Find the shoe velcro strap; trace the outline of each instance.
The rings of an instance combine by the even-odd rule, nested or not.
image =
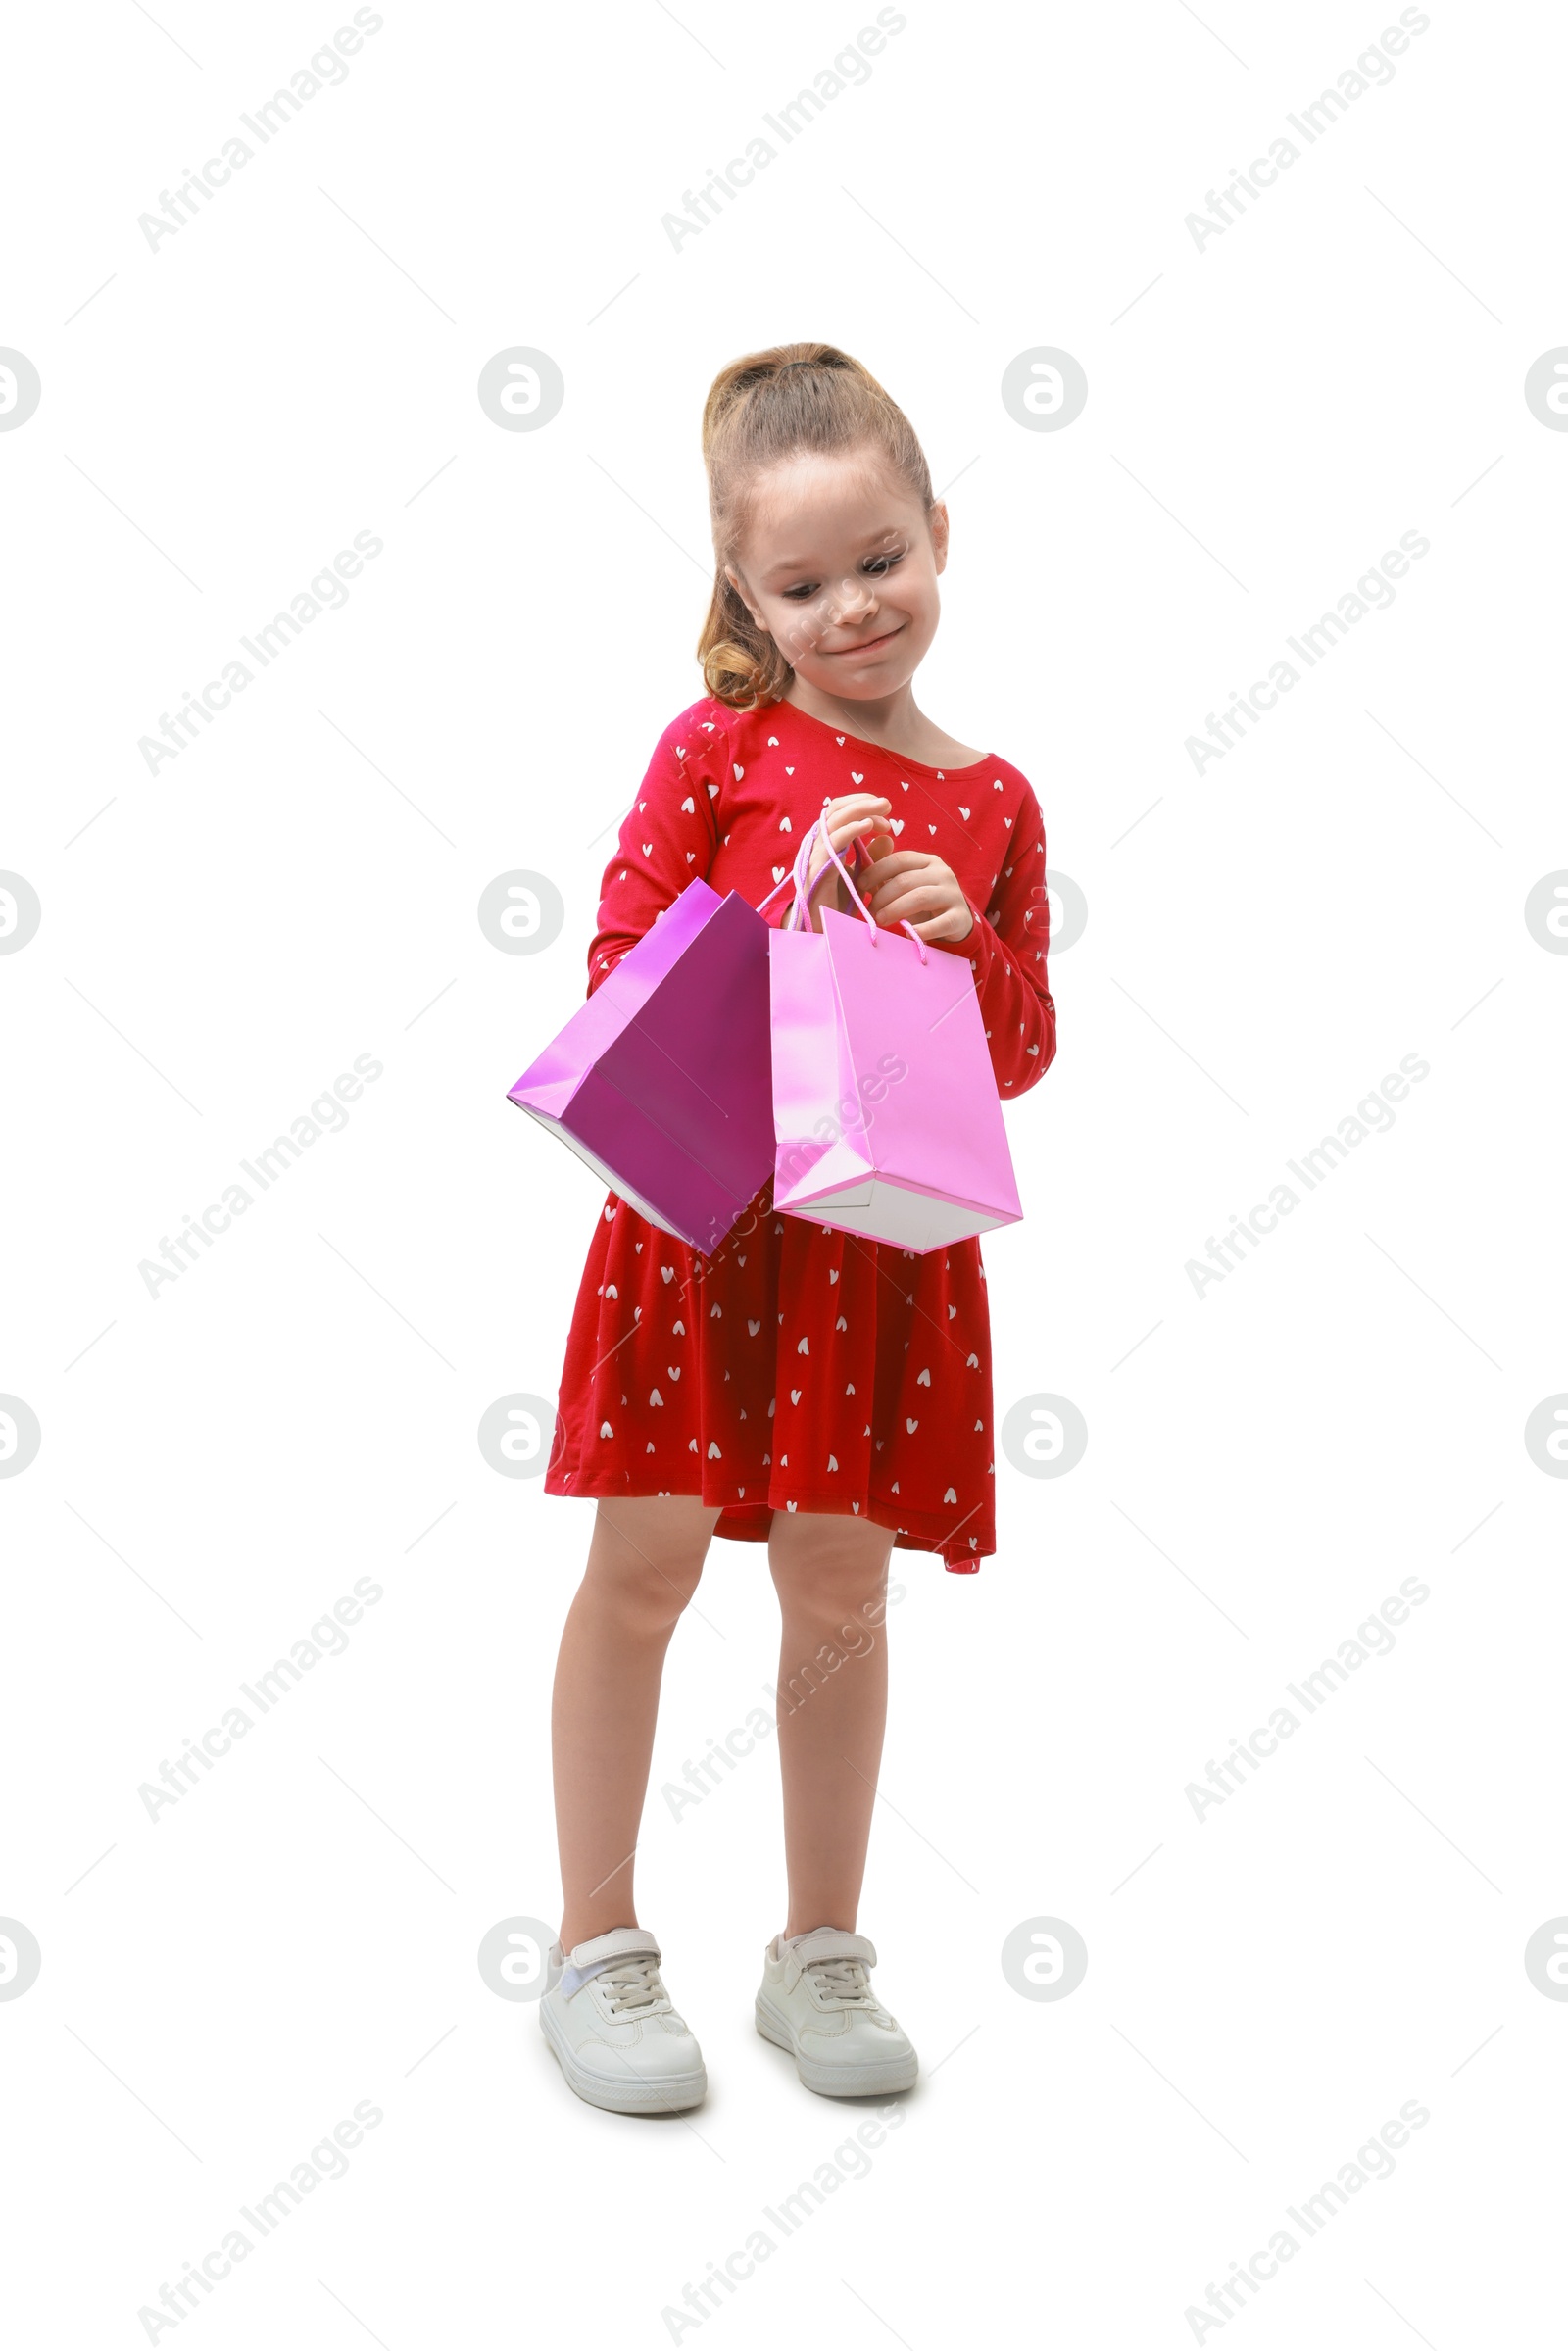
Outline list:
[[[786,1945],[785,1956],[793,1959],[801,1969],[817,1960],[856,1959],[872,1968],[877,1964],[875,1946],[868,1937],[853,1932],[825,1928],[812,1931],[795,1942]]]
[[[657,1939],[648,1930],[638,1927],[626,1927],[611,1931],[578,1946],[567,1957],[571,1963],[587,1965],[650,1953],[657,1961],[662,1955]]]

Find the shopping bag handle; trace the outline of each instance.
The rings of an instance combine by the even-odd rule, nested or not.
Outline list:
[[[806,877],[812,842],[820,831],[830,860],[843,879],[856,906],[871,932],[874,945],[880,936],[879,927],[860,896],[828,832],[824,815],[814,821],[801,843],[792,875],[775,885],[760,904],[760,911],[764,909],[790,879],[794,881],[795,895],[793,905],[786,916],[786,927],[801,928],[817,884],[828,869],[825,864],[808,886]],[[916,945],[922,964],[929,960],[924,943],[907,919],[900,923]],[[824,811],[830,803],[824,799]]]

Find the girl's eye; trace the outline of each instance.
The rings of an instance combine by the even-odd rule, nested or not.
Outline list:
[[[888,556],[879,556],[868,559],[862,567],[870,576],[882,576],[902,560],[902,554]]]
[[[784,591],[785,600],[807,601],[817,593],[816,587],[807,582]]]

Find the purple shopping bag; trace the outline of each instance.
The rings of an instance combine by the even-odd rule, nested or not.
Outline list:
[[[930,951],[906,922],[904,935],[878,926],[830,842],[829,853],[860,910],[857,917],[824,907],[820,934],[808,927],[806,873],[817,820],[800,847],[795,871],[794,927],[768,932],[773,1111],[775,1128],[774,1205],[781,1211],[923,1253],[1022,1217],[971,965],[962,955]]]
[[[732,892],[721,899],[704,880],[694,879],[605,979],[511,1089],[509,1099],[557,1134],[639,1215],[705,1253],[711,1253],[767,1178],[774,1154],[768,1053],[768,926],[749,903]]]

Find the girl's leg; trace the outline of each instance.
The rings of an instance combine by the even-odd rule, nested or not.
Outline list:
[[[552,1717],[557,1825],[564,1901],[560,1940],[564,1951],[620,1926],[636,1925],[632,1866],[648,1781],[663,1659],[674,1625],[696,1590],[718,1512],[692,1496],[658,1496],[600,1501],[584,1578],[565,1622],[555,1680]]]
[[[777,1712],[789,1891],[788,1936],[826,1925],[852,1932],[856,1927],[886,1717],[887,1654],[883,1614],[892,1534],[857,1516],[775,1511],[768,1551],[783,1619]]]

